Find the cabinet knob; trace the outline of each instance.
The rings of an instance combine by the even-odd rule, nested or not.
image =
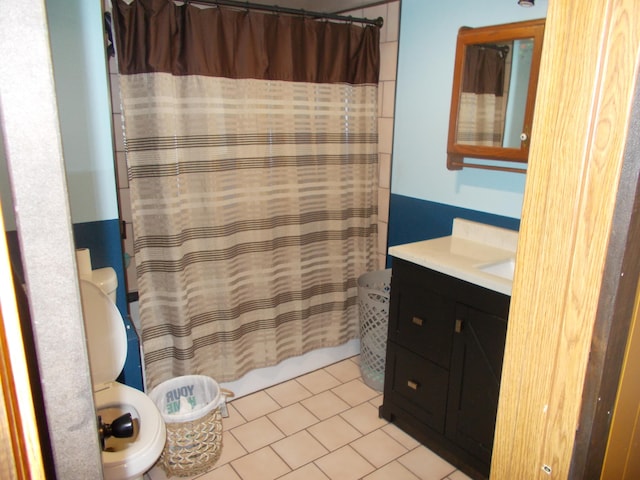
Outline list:
[[[407,385],[410,389],[415,390],[417,390],[419,385],[417,382],[410,380],[407,383]]]
[[[419,317],[413,316],[412,319],[412,323],[418,326],[422,326],[423,324],[423,319]]]

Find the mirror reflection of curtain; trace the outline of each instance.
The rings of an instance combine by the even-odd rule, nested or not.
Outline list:
[[[506,104],[506,96],[504,91],[506,63],[508,51],[501,47],[477,45],[471,45],[466,48],[459,111],[456,142],[462,144],[493,146],[502,146]]]
[[[341,344],[358,336],[357,277],[376,268],[377,228],[377,86],[379,66],[379,28],[312,20],[308,18],[175,3],[165,0],[113,1],[134,228],[143,342],[148,387],[180,374],[205,374],[222,381],[235,380],[254,368],[270,365],[314,349]]]

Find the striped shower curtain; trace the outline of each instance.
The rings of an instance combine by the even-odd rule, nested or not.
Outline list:
[[[356,280],[360,274],[376,268],[377,228],[377,81],[379,66],[379,28],[312,20],[308,18],[185,4],[164,0],[113,0],[114,18],[134,230],[143,344],[148,388],[177,375],[204,374],[222,381],[236,380],[251,369],[271,365],[314,349],[342,344],[358,336]]]
[[[505,79],[507,75],[507,59],[510,54],[508,48],[480,45],[471,45],[466,47],[462,86],[459,103],[458,126],[456,142],[462,144],[501,147],[503,143],[506,109]]]

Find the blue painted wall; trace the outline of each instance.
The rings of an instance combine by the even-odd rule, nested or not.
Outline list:
[[[526,176],[522,174],[469,169],[450,171],[446,169],[446,147],[457,32],[461,26],[477,27],[546,17],[548,0],[537,0],[534,8],[521,8],[515,0],[457,0],[453,2],[435,2],[420,0],[402,0],[399,47],[389,227],[389,246],[451,234],[452,218],[461,217],[518,230]]]

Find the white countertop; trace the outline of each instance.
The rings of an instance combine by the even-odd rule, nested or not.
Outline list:
[[[416,242],[390,247],[388,251],[390,255],[460,279],[511,296],[512,284],[512,279],[486,272],[482,268],[505,261],[515,261],[515,255],[518,236],[518,232],[511,230],[456,218],[453,223],[453,231],[451,236]]]

